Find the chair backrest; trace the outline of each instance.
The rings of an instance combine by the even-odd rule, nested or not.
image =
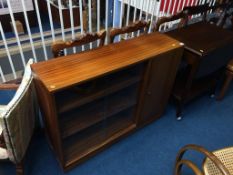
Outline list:
[[[218,4],[210,7],[209,6],[209,11],[211,11],[212,12],[210,18],[207,20],[212,24],[214,24],[218,26],[223,27],[223,26],[225,23],[227,16],[226,12],[225,14],[226,4]]]
[[[186,23],[187,17],[185,13],[181,12],[180,12],[176,14],[168,17],[164,16],[164,17],[159,18],[154,28],[153,27],[153,31],[159,31],[161,25],[166,23],[168,22],[177,21],[175,20],[180,20],[178,24],[178,28],[180,28],[186,25]]]
[[[27,64],[23,78],[21,83],[14,96],[11,100],[7,105],[1,106],[0,113],[0,124],[3,130],[3,134],[9,158],[12,162],[17,163],[21,162],[24,157],[34,131],[36,114],[38,114],[38,106],[36,100],[35,87],[34,89],[33,79],[30,67],[30,63],[31,65],[33,61],[31,58]]]
[[[201,14],[202,16],[202,20],[205,21],[207,20],[207,13],[209,9],[209,5],[207,2],[207,4],[195,6],[190,6],[184,7],[183,12],[184,13],[189,17],[193,15],[197,15]]]
[[[209,12],[212,12],[209,19],[207,20],[211,23],[216,25],[220,27],[223,27],[226,22],[227,18],[231,16],[230,12],[229,14],[228,11],[228,10],[232,4],[228,3],[225,3],[221,4],[217,4],[213,6],[210,6],[209,8]]]
[[[106,35],[106,31],[104,30],[97,33],[86,33],[82,35],[78,38],[74,40],[68,41],[56,41],[52,44],[51,48],[53,53],[53,55],[55,58],[60,56],[64,56],[64,49],[74,47],[81,46],[95,41],[100,40],[99,46],[103,46],[104,44],[105,39]]]
[[[145,34],[149,32],[148,31],[150,26],[150,21],[146,22],[147,21],[138,21],[136,22],[135,22],[128,26],[126,26],[122,28],[115,28],[111,29],[110,34],[110,43],[113,43],[116,36],[120,35],[121,34],[125,34],[135,32],[139,30],[144,31],[141,33]]]

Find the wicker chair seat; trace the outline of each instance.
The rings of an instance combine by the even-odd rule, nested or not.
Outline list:
[[[223,164],[227,169],[229,171],[230,175],[233,175],[233,147],[230,147],[226,148],[214,151],[213,153]],[[203,164],[203,169],[205,173],[205,175],[222,175],[222,173],[220,171],[212,161],[208,158],[206,158]]]

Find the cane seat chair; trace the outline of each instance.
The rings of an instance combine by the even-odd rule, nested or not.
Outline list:
[[[204,148],[200,146],[196,145],[187,145],[180,149],[180,150],[177,156],[175,166],[175,175],[181,175],[181,171],[183,166],[186,166],[192,169],[193,172],[197,175],[233,175],[233,147],[229,147],[210,152]],[[199,167],[190,160],[184,159],[183,158],[184,154],[188,151],[192,150],[190,151],[196,151],[200,153],[204,154],[205,157],[202,164],[202,169],[198,168]]]
[[[214,155],[219,159],[229,172],[229,175],[233,175],[233,147],[227,147],[229,148],[224,148],[213,152]],[[222,174],[218,167],[208,158],[204,160],[203,167],[205,174],[206,175],[222,175]]]
[[[53,54],[54,58],[61,57],[59,56],[64,56],[64,49],[75,47],[81,46],[87,44],[88,44],[95,41],[100,40],[99,45],[99,47],[104,45],[104,43],[106,35],[106,31],[105,30],[95,33],[86,33],[77,38],[78,39],[67,41],[56,41],[53,43],[52,43],[51,47]]]
[[[9,94],[12,98],[5,104],[0,104],[0,161],[6,161],[10,160],[12,162],[16,165],[16,171],[17,175],[23,175],[24,169],[23,162],[33,134],[35,125],[35,119],[38,113],[38,106],[36,100],[36,96],[31,69],[30,70],[30,65],[34,60],[30,59],[26,66],[24,74],[20,85],[16,84],[0,84],[0,91],[5,91],[4,93],[5,95]],[[11,94],[6,93],[6,91],[12,91]],[[2,94],[1,98],[4,98]]]
[[[152,22],[148,21],[144,21],[140,20],[135,22],[130,25],[126,26],[122,28],[112,28],[110,32],[110,43],[113,43],[116,36],[124,34],[127,34],[139,31],[143,34],[147,34],[149,30],[150,24]]]

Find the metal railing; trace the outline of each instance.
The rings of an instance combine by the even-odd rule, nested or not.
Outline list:
[[[4,82],[19,77],[27,61],[30,57],[34,58],[35,62],[46,60],[52,58],[50,47],[51,43],[57,40],[64,40],[75,39],[76,36],[85,32],[97,32],[103,29],[107,31],[113,27],[122,27],[132,22],[143,19],[152,21],[151,24],[158,19],[158,17],[171,15],[181,10],[186,6],[192,6],[207,3],[214,5],[216,0],[65,0],[20,0],[18,6],[18,10],[14,9],[14,0],[0,0],[1,7],[4,7],[3,3],[5,3],[5,10],[7,15],[9,15],[12,23],[12,31],[14,34],[12,38],[8,37],[6,32],[3,27],[0,20],[0,35],[1,39],[0,44],[0,82]],[[22,35],[18,33],[15,13],[20,11],[25,19],[21,22],[25,23],[25,34]],[[36,31],[32,31],[32,27],[29,20],[28,11],[33,11],[35,14],[35,21],[37,22]],[[85,49],[83,45],[80,49],[73,48],[68,52],[76,53]],[[65,26],[65,22],[67,22],[67,16],[65,20],[64,17],[65,10],[69,17],[70,23],[69,27]],[[77,17],[79,14],[79,26],[75,25],[77,22]],[[28,9],[28,1],[33,6]],[[57,10],[58,16],[55,16],[54,9]],[[90,43],[90,50],[95,46]],[[45,23],[49,29],[46,30]],[[58,17],[59,23],[55,20]],[[41,7],[42,2],[45,6]],[[66,50],[64,54],[68,54]],[[78,8],[79,13],[76,13]],[[150,33],[152,26],[150,26]]]

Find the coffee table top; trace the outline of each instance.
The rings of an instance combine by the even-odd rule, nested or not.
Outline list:
[[[233,32],[231,31],[226,30],[206,22],[200,22],[182,28],[167,32],[166,34],[171,37],[184,43],[185,45],[185,49],[186,49],[200,56],[204,56],[218,48],[224,47],[225,45],[232,44],[232,50],[233,48]]]

